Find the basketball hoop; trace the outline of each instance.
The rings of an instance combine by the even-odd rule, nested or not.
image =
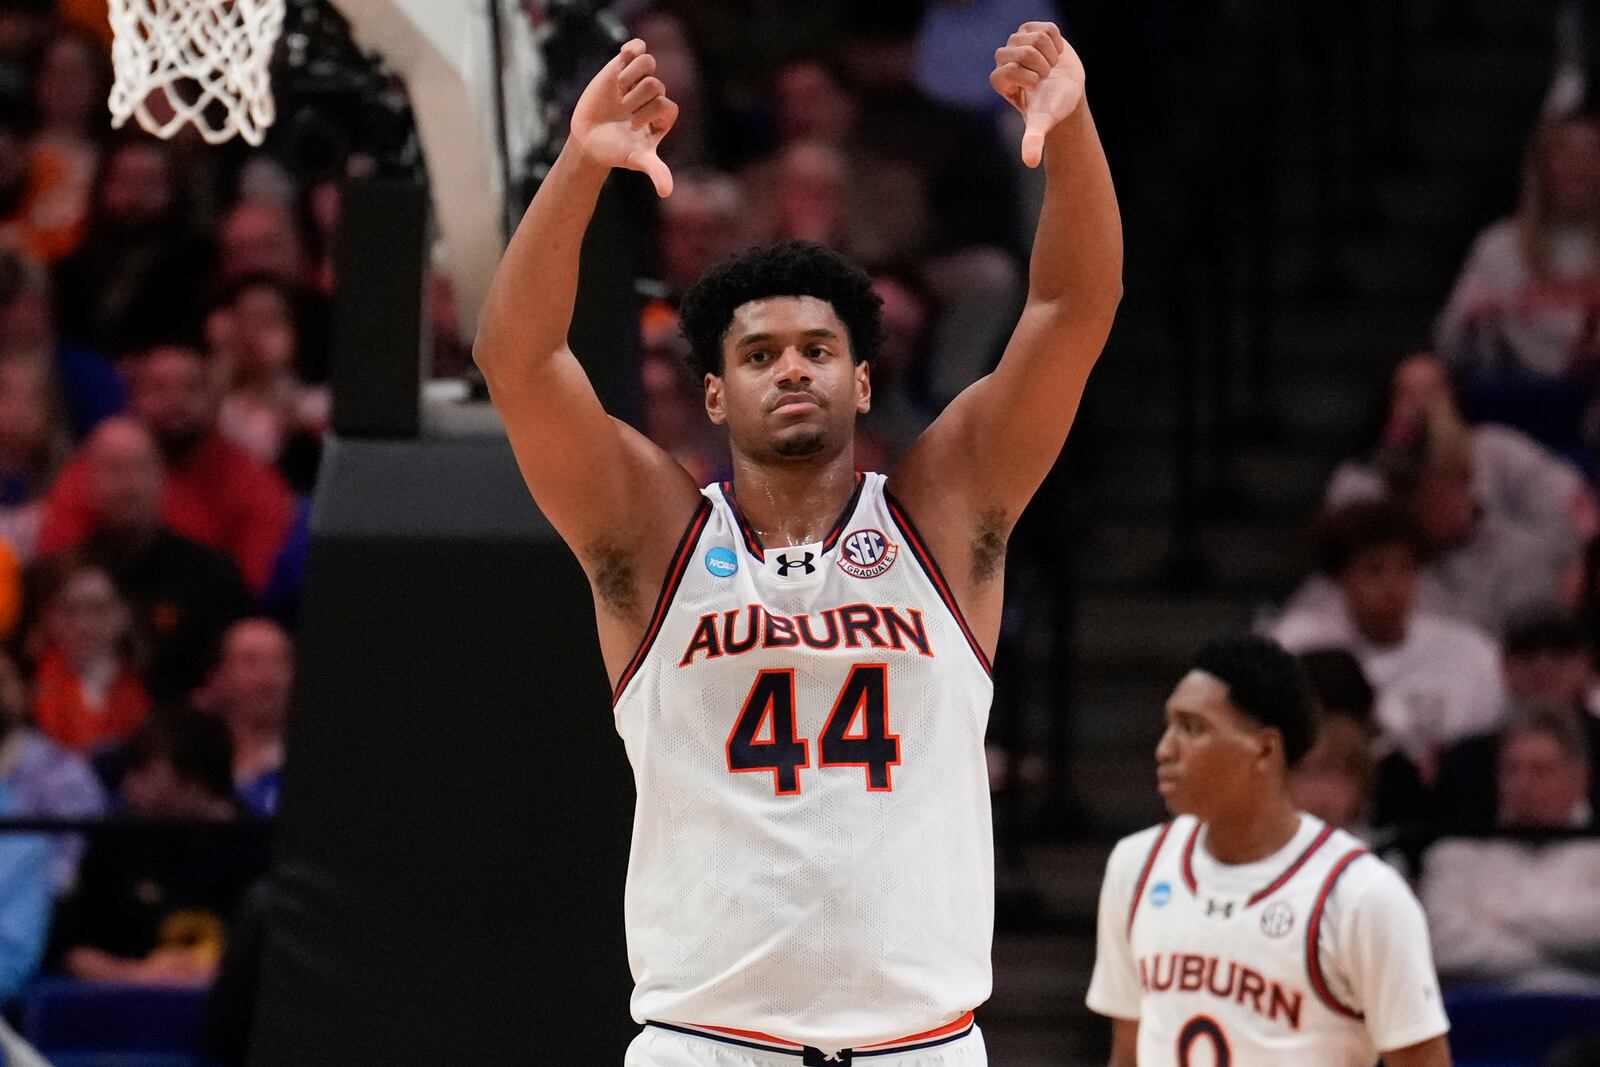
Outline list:
[[[110,0],[110,19],[115,35],[112,53],[116,77],[109,101],[114,126],[121,128],[132,116],[149,132],[170,139],[186,124],[193,124],[207,143],[219,144],[237,135],[252,145],[260,145],[276,114],[268,70],[285,15],[285,0]]]

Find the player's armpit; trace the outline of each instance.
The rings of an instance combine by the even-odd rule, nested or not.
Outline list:
[[[1137,1051],[1139,1024],[1137,1020],[1112,1019],[1113,1042],[1108,1067],[1137,1067]]]
[[[1408,1047],[1383,1053],[1382,1060],[1385,1067],[1450,1067],[1451,1061],[1448,1043],[1445,1037],[1441,1035]]]
[[[621,618],[648,611],[673,549],[700,498],[698,488],[680,464],[635,430],[606,414],[580,364],[565,347],[550,358],[489,376],[490,392],[505,424],[521,473],[541,511],[576,554],[603,601]]]
[[[939,560],[961,609],[989,652],[999,627],[1000,585],[1010,533],[1059,455],[1078,408],[1089,373],[1108,330],[1113,301],[1098,324],[1076,317],[1059,317],[1052,306],[1036,302],[1025,309],[999,368],[965,389],[928,428],[890,475],[890,487],[916,520],[932,554]]]

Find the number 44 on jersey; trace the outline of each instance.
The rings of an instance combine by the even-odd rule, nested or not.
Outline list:
[[[800,771],[811,766],[809,741],[799,736],[795,714],[796,688],[793,668],[762,670],[758,675],[727,740],[727,764],[731,773],[771,771],[776,795],[799,795],[802,791]],[[887,664],[859,664],[853,667],[833,706],[820,737],[818,767],[857,767],[865,769],[866,789],[875,792],[892,791],[892,768],[900,764],[900,737],[888,731]]]

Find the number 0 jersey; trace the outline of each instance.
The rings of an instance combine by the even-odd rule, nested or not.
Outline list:
[[[1096,963],[1087,1000],[1090,1009],[1109,1017],[1139,1020],[1138,1061],[1141,1067],[1274,1067],[1298,1063],[1329,1067],[1372,1067],[1381,1052],[1404,1048],[1447,1031],[1423,911],[1399,874],[1368,852],[1356,838],[1303,814],[1299,831],[1281,851],[1261,862],[1232,866],[1220,864],[1206,852],[1204,827],[1188,815],[1122,840],[1111,856],[1101,897]]]
[[[938,569],[880,474],[864,474],[831,532],[818,544],[765,549],[740,514],[730,485],[708,487],[678,549],[643,642],[617,684],[615,715],[636,779],[637,803],[625,904],[635,1018],[753,1031],[828,1050],[889,1041],[951,1022],[988,998],[993,914],[993,847],[983,739],[992,693],[988,662],[960,614]]]

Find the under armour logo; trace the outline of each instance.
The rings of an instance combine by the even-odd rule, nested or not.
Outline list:
[[[1208,900],[1206,914],[1208,918],[1219,911],[1225,919],[1230,918],[1234,909],[1234,902],[1219,903],[1214,900]]]
[[[807,550],[801,560],[791,560],[787,554],[780,554],[777,558],[779,565],[779,577],[788,577],[791,568],[804,568],[804,574],[814,573],[815,567],[812,562],[815,555]]]

